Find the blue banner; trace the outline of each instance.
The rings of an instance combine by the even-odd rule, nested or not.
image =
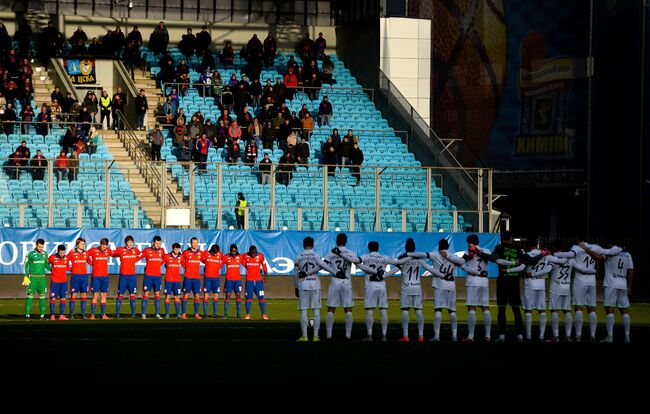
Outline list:
[[[159,235],[167,252],[173,243],[179,242],[185,250],[192,237],[198,237],[200,250],[209,249],[212,244],[218,244],[223,252],[227,252],[231,244],[236,244],[241,253],[247,252],[250,245],[255,245],[266,259],[270,275],[294,275],[294,260],[303,249],[302,242],[305,237],[310,236],[315,239],[315,250],[323,256],[336,245],[335,241],[337,232],[310,231],[263,231],[159,229],[76,229],[20,228],[1,228],[0,233],[0,274],[22,274],[25,256],[34,248],[37,239],[42,238],[46,241],[45,250],[50,254],[55,253],[58,244],[64,244],[67,251],[73,250],[76,238],[83,237],[86,241],[86,249],[98,246],[100,238],[109,238],[111,248],[122,246],[127,235],[132,235],[139,250],[149,247],[154,236]],[[352,232],[348,234],[348,248],[359,255],[367,253],[367,243],[376,240],[380,245],[380,253],[394,257],[398,256],[404,252],[404,244],[407,238],[413,238],[416,244],[416,251],[432,251],[437,250],[438,241],[443,238],[449,241],[451,252],[465,251],[467,247],[466,238],[469,233],[392,233]],[[499,234],[479,234],[480,246],[492,250],[499,242]],[[109,272],[116,275],[119,271],[119,259],[110,259],[109,264]],[[490,276],[497,276],[497,270],[495,264],[490,264],[489,272]],[[144,269],[144,259],[137,266],[141,273]],[[363,273],[353,266],[353,272],[359,276]]]

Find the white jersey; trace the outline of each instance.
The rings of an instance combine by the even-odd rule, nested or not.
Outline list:
[[[401,265],[401,276],[402,280],[401,287],[401,293],[404,295],[421,295],[422,291],[420,277],[420,273],[425,264],[422,259],[415,259],[411,258],[411,259],[402,264]]]
[[[484,259],[478,256],[479,255],[474,255],[473,257],[467,260],[466,259],[465,268],[469,270],[472,270],[478,273],[483,273],[487,274],[488,266],[488,262]],[[466,286],[481,287],[489,287],[488,277],[475,276],[468,273],[466,280]],[[491,251],[488,249],[480,248],[476,247],[481,251],[487,255],[491,255]],[[465,255],[469,255],[469,253],[465,251]]]
[[[372,281],[368,278],[375,273],[369,271],[371,270],[375,271],[381,268],[385,271],[387,266],[398,262],[393,258],[388,256],[382,255],[377,252],[371,252],[371,253],[364,255],[360,258],[363,266],[368,268],[365,274],[365,283],[366,289],[371,288],[385,289],[386,285],[384,280],[380,281]],[[361,268],[361,264],[357,266]]]
[[[329,271],[333,270],[324,262],[317,253],[312,250],[306,250],[298,256],[295,261],[296,277],[296,287],[300,290],[320,290],[321,288],[320,278],[318,274],[319,270],[325,270]],[[299,271],[307,273],[307,277],[301,279],[297,277]]]
[[[331,265],[331,266],[339,271],[345,271],[346,279],[332,278],[329,284],[340,285],[351,285],[351,263],[346,260],[342,257],[331,252],[329,252],[325,257],[325,262]],[[339,247],[340,252],[349,255],[355,255],[351,251],[344,247]]]
[[[570,251],[574,253],[576,262],[582,267],[594,271],[593,274],[586,274],[576,269],[574,283],[585,286],[596,286],[596,279],[595,275],[596,267],[596,260],[586,252],[583,248],[578,245],[574,245]],[[597,253],[601,254],[602,248],[595,244],[587,244],[588,248]]]
[[[558,259],[564,262],[555,264],[554,265],[550,275],[549,292],[552,294],[562,296],[568,296],[570,293],[570,285],[571,277],[576,259],[568,259]]]
[[[455,270],[457,266],[461,266],[465,263],[463,259],[454,255],[450,252],[448,252],[448,256],[451,260],[442,256],[439,251],[435,251],[427,253],[427,257],[431,259],[432,267],[437,270],[440,274],[433,274],[432,282],[432,286],[437,289],[450,291],[456,288],[454,280],[446,280],[440,277],[442,276],[454,276]]]
[[[605,276],[603,286],[606,287],[627,290],[627,275],[628,269],[633,269],[633,261],[631,256],[628,252],[624,251],[612,256],[608,256],[605,263]]]
[[[545,290],[545,275],[552,271],[553,265],[551,256],[546,256],[535,264],[526,267],[526,271],[527,275],[530,274],[530,277],[526,277],[524,284],[525,289],[534,291]],[[526,253],[530,258],[540,255],[541,251],[537,249],[534,249]]]

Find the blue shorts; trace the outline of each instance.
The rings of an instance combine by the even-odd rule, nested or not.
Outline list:
[[[70,283],[70,290],[72,294],[77,293],[86,293],[88,290],[88,275],[72,275]]]
[[[159,292],[161,291],[162,281],[162,277],[160,276],[150,276],[146,275],[144,276],[143,285],[143,291],[146,292],[151,291],[155,292]]]
[[[217,294],[221,292],[220,285],[220,278],[205,278],[204,281],[203,293],[210,293]]]
[[[92,277],[92,284],[91,291],[94,293],[107,293],[109,288],[109,280],[108,276],[104,276],[102,277]]]
[[[264,282],[260,280],[261,281],[247,281],[245,289],[245,299],[252,299],[254,293],[259,299],[264,299]]]
[[[53,298],[66,298],[67,294],[67,282],[52,282],[50,288],[50,297]]]
[[[137,275],[120,275],[118,289],[117,294],[120,295],[126,292],[130,294],[137,294]]]
[[[226,280],[225,285],[225,293],[230,293],[233,291],[239,294],[242,290],[242,285],[241,280]]]
[[[180,296],[181,294],[181,282],[170,282],[166,281],[165,283],[165,287],[164,292],[165,296]]]
[[[199,279],[193,279],[185,278],[183,282],[183,293],[188,294],[191,290],[194,295],[198,295],[202,292],[201,285],[201,280]]]

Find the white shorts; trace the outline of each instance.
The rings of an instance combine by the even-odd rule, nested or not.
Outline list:
[[[596,307],[596,286],[587,286],[574,283],[573,288],[573,300],[572,302],[574,306],[583,306]]]
[[[550,293],[549,296],[549,304],[548,308],[551,310],[557,310],[570,311],[571,309],[570,295],[561,295]]]
[[[435,289],[434,296],[434,309],[448,309],[454,311],[456,310],[456,290],[451,290]]]
[[[345,284],[330,284],[329,287],[327,301],[327,307],[334,307],[332,308],[341,307],[347,308],[355,306],[354,303],[352,293],[352,289],[351,285]]]
[[[387,309],[388,307],[387,292],[385,287],[383,288],[366,288],[365,293],[365,297],[364,306],[366,309],[375,308]]]
[[[627,293],[627,289],[621,289],[605,287],[604,290],[604,306],[609,307],[625,308],[629,308],[630,304],[629,299]]]
[[[523,305],[524,310],[546,310],[546,299],[545,290],[534,290],[524,289],[524,294],[522,299]]]
[[[299,290],[298,305],[298,310],[319,309],[321,308],[321,297],[320,290]]]
[[[415,295],[411,295],[402,293],[400,295],[400,308],[403,309],[411,308],[418,309],[423,309],[422,302],[422,294]]]
[[[485,307],[489,306],[489,287],[483,286],[467,286],[466,297],[466,306],[480,306]]]

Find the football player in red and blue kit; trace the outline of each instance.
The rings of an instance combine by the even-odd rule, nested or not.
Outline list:
[[[223,265],[223,255],[220,251],[219,245],[213,244],[208,251],[203,251],[202,256],[202,261],[205,265],[204,274],[204,283],[203,290],[204,294],[203,305],[204,317],[208,317],[208,310],[210,295],[212,295],[213,305],[213,317],[216,318],[219,303],[220,283],[220,271]]]
[[[90,319],[94,321],[98,298],[100,301],[101,319],[109,320],[109,318],[106,314],[106,310],[107,294],[109,286],[108,267],[108,260],[113,254],[112,250],[108,247],[109,241],[107,238],[101,238],[99,247],[94,247],[88,251],[87,263],[92,266],[92,280],[91,289],[93,293],[93,297],[91,303],[91,312]]]
[[[65,313],[67,290],[67,272],[70,268],[68,262],[65,252],[65,246],[61,244],[57,248],[57,253],[50,256],[48,261],[51,266],[50,305],[50,319],[55,321],[55,311],[56,299],[59,299],[59,320],[68,320]]]
[[[224,317],[228,317],[229,312],[230,296],[233,291],[234,291],[236,299],[236,306],[237,318],[239,318],[241,313],[241,299],[240,295],[242,290],[241,275],[241,270],[240,268],[243,263],[242,257],[239,253],[236,244],[232,244],[230,247],[230,253],[223,258],[224,265],[226,266],[226,279],[224,291],[226,295],[224,303]]]
[[[182,260],[181,249],[181,245],[175,242],[172,246],[172,251],[164,257],[163,262],[166,268],[164,294],[165,292],[165,307],[166,319],[170,318],[170,304],[172,297],[174,300],[176,315],[177,318],[181,318],[181,277],[180,273]]]
[[[186,319],[187,300],[189,297],[190,290],[194,296],[194,319],[201,319],[201,316],[199,315],[201,287],[201,275],[200,270],[202,251],[198,249],[199,240],[194,236],[190,241],[190,247],[183,252],[182,256],[183,256],[182,264],[184,271],[182,309],[182,318]]]
[[[141,252],[138,248],[134,246],[134,240],[133,236],[129,235],[125,239],[125,245],[114,250],[113,257],[120,257],[120,272],[116,304],[116,317],[119,318],[123,299],[124,292],[128,292],[131,311],[131,317],[135,318],[136,308],[137,278],[136,273],[136,264],[140,259]]]
[[[269,319],[266,313],[266,306],[264,298],[264,282],[266,282],[268,273],[264,255],[258,252],[256,246],[250,246],[247,254],[243,255],[242,259],[243,265],[246,270],[245,299],[245,308],[246,312],[245,319],[250,319],[251,303],[254,294],[257,296],[263,320]]]
[[[85,239],[81,238],[78,238],[75,243],[75,248],[68,253],[67,257],[69,266],[71,270],[70,290],[71,294],[70,303],[70,319],[74,318],[76,299],[76,295],[79,295],[81,300],[81,305],[80,309],[82,318],[85,318],[87,298],[86,296],[88,289],[87,258],[87,252],[85,249]]]
[[[163,319],[160,315],[160,294],[162,283],[161,272],[161,268],[165,254],[165,250],[161,247],[162,241],[159,236],[153,236],[152,245],[144,250],[137,260],[138,261],[144,257],[146,261],[143,285],[142,308],[142,319],[146,319],[148,300],[150,291],[154,292],[155,315],[156,319]]]

